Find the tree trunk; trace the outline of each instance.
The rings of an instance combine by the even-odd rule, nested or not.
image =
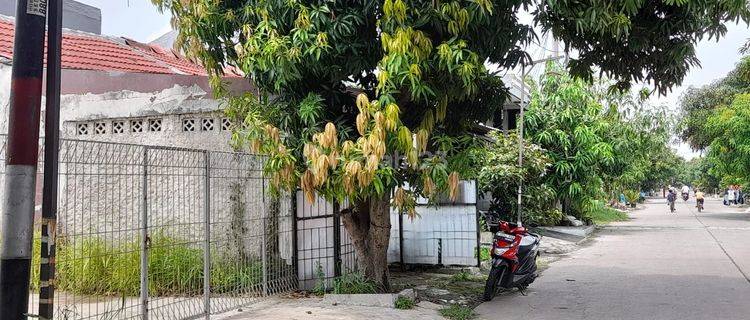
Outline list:
[[[388,270],[387,253],[390,237],[390,195],[384,195],[379,197],[372,197],[355,203],[353,207],[342,210],[342,221],[351,238],[357,255],[358,269],[366,278],[376,283],[382,291],[390,291]]]

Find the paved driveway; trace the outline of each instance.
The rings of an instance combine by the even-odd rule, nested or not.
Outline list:
[[[525,297],[516,291],[500,295],[491,302],[480,305],[476,310],[482,319],[734,319],[750,319],[750,214],[735,207],[725,207],[719,200],[707,200],[705,212],[698,214],[694,207],[695,203],[692,199],[688,203],[678,200],[676,214],[670,214],[664,199],[648,201],[644,209],[633,212],[631,221],[617,223],[598,231],[596,238],[583,248],[552,264],[530,288]]]

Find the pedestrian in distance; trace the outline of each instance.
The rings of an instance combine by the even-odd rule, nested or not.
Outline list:
[[[670,208],[670,212],[673,213],[675,212],[675,203],[677,195],[675,190],[674,188],[670,188],[667,198],[668,204]]]
[[[739,204],[744,204],[744,195],[742,191],[742,187],[740,185],[736,185],[736,202]]]
[[[727,205],[731,206],[731,205],[736,203],[736,194],[733,185],[730,185],[727,190],[727,194],[726,199]]]

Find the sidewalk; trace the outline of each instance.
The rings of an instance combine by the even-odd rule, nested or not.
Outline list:
[[[379,319],[408,320],[412,319],[417,320],[442,319],[438,311],[440,306],[426,302],[422,302],[412,310],[402,310],[390,308],[347,306],[336,306],[324,302],[322,298],[299,298],[295,299],[276,297],[271,297],[265,301],[255,304],[243,309],[212,318],[218,320],[233,320],[256,319],[270,320],[315,319],[338,320],[368,320]]]

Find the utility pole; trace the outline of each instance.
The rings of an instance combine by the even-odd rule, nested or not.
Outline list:
[[[517,121],[518,149],[518,163],[519,169],[523,168],[524,132],[524,116],[526,105],[526,87],[525,83],[526,71],[526,65],[522,63],[521,70],[521,81],[520,108],[519,117]],[[517,224],[520,228],[522,225],[522,214],[523,210],[522,207],[523,203],[522,199],[523,195],[523,178],[520,178],[518,182],[517,191]],[[532,63],[532,69],[533,67],[533,61]]]
[[[47,63],[46,86],[44,176],[42,207],[41,242],[40,258],[39,316],[42,320],[52,319],[54,314],[54,296],[56,244],[56,232],[58,189],[59,133],[61,63],[62,28],[62,0],[49,0],[48,11]]]
[[[559,40],[555,39],[553,39],[553,45],[552,52],[552,56],[558,56],[559,54]]]
[[[0,251],[0,320],[27,319],[29,299],[30,270],[33,234],[33,222],[35,210],[36,178],[37,173],[39,128],[45,31],[47,8],[47,0],[18,0],[16,9],[14,51],[12,66],[11,87],[6,165],[5,192],[3,198],[2,225]]]
[[[522,168],[524,159],[523,155],[524,141],[524,116],[526,105],[526,87],[525,80],[526,76],[537,64],[544,63],[548,61],[558,60],[565,57],[556,55],[554,56],[538,60],[533,60],[528,64],[521,64],[521,93],[519,118],[517,126],[518,142],[518,147],[519,151],[518,158],[518,164],[519,168]],[[519,178],[517,192],[517,225],[522,227],[523,199],[523,177]]]

